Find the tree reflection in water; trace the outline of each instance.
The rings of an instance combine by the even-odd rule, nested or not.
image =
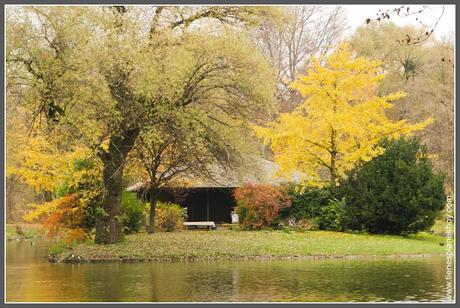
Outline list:
[[[143,302],[160,301],[167,302],[196,301],[200,302],[259,301],[333,302],[350,301],[442,301],[446,295],[445,283],[445,257],[385,259],[325,260],[245,261],[150,263],[124,264],[117,263],[95,264],[51,264],[47,262],[46,255],[48,243],[38,241],[32,246],[29,241],[7,242],[7,301],[132,301]]]

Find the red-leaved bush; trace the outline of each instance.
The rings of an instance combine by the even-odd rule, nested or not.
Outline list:
[[[237,203],[236,212],[239,217],[239,222],[243,229],[260,229],[264,227],[269,227],[271,224],[279,214],[282,208],[286,208],[291,206],[291,201],[286,188],[269,185],[249,183],[245,183],[242,187],[235,189],[234,196]]]

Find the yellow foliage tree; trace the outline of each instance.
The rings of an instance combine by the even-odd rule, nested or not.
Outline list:
[[[89,172],[98,172],[93,170],[75,170],[74,165],[75,160],[89,157],[91,153],[90,149],[83,147],[76,147],[70,150],[59,150],[53,141],[52,136],[48,136],[38,133],[28,138],[14,153],[14,157],[10,157],[9,164],[7,170],[8,175],[14,174],[23,182],[28,184],[35,188],[36,192],[44,191],[53,192],[65,181],[69,186],[78,183],[82,177],[87,176]]]
[[[97,181],[101,176],[101,167],[98,160],[92,159],[92,153],[90,149],[79,145],[62,147],[62,138],[54,134],[45,135],[39,128],[31,135],[24,134],[23,126],[17,129],[21,134],[13,130],[8,130],[8,137],[13,137],[18,143],[18,147],[8,147],[7,174],[16,176],[18,180],[35,188],[36,192],[47,192],[48,197],[41,203],[34,203],[28,204],[28,209],[22,218],[27,222],[41,222],[45,231],[50,237],[64,235],[69,242],[84,239],[92,226],[85,220],[92,209],[94,202],[101,194],[101,188]]]
[[[403,91],[384,96],[378,96],[375,89],[385,76],[380,69],[381,63],[361,57],[355,57],[347,44],[341,44],[325,61],[315,59],[305,76],[301,76],[292,84],[292,88],[298,90],[307,100],[292,112],[282,114],[277,121],[271,122],[265,127],[255,126],[256,135],[263,138],[265,142],[271,144],[275,161],[280,165],[279,174],[287,176],[294,170],[304,173],[306,185],[322,186],[328,182],[333,189],[337,186],[339,177],[354,166],[358,161],[367,161],[384,152],[378,144],[383,137],[396,137],[409,134],[430,124],[432,120],[428,119],[420,123],[410,124],[405,120],[391,121],[384,112],[393,106],[393,102],[406,95]],[[325,181],[323,174],[329,175],[329,179]]]

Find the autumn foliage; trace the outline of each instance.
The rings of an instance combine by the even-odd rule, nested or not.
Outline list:
[[[155,211],[156,211],[155,220],[155,226],[157,230],[165,232],[169,232],[182,229],[184,221],[184,209],[180,205],[172,203],[163,203],[159,202],[156,206]]]
[[[244,229],[259,229],[270,226],[270,225],[280,213],[281,209],[286,208],[291,206],[291,201],[289,196],[287,190],[282,187],[278,187],[270,185],[262,184],[246,183],[241,187],[237,188],[234,193],[234,196],[237,203],[236,211],[239,216],[239,222]]]
[[[30,221],[35,218],[41,221],[44,229],[49,237],[51,238],[59,236],[63,236],[69,244],[75,241],[81,241],[87,238],[85,230],[81,227],[85,216],[84,209],[79,199],[73,195],[68,195],[44,204],[35,205],[35,210],[29,213],[25,218]]]
[[[362,57],[356,57],[348,45],[342,44],[325,60],[314,59],[306,75],[302,75],[290,86],[304,97],[305,101],[290,113],[283,113],[276,121],[268,123],[267,127],[254,127],[256,134],[264,139],[265,143],[270,144],[273,152],[275,161],[280,167],[279,174],[285,176],[296,170],[306,175],[304,179],[307,185],[323,186],[328,182],[332,188],[336,187],[340,178],[360,161],[367,161],[383,153],[384,149],[378,144],[383,137],[396,138],[402,135],[409,135],[421,130],[432,122],[431,118],[411,125],[404,119],[393,121],[387,116],[387,111],[393,107],[393,103],[407,95],[401,91],[382,96],[376,90],[385,75],[381,73],[381,62],[375,61]],[[324,173],[329,173],[329,179],[325,179]]]
[[[69,243],[86,239],[94,227],[94,221],[95,211],[98,206],[101,193],[100,172],[99,165],[95,164],[88,154],[87,149],[80,149],[62,154],[62,160],[55,152],[44,159],[38,159],[35,154],[30,156],[30,166],[34,166],[35,170],[26,166],[19,170],[22,178],[33,184],[37,190],[42,189],[48,190],[51,195],[51,200],[43,203],[33,203],[28,205],[29,209],[23,217],[26,222],[38,222],[43,224],[44,231],[50,238],[57,237],[62,237]],[[50,169],[40,162],[51,160],[57,161],[61,159],[61,163],[55,163],[60,168]],[[44,173],[41,178],[34,175],[40,173]],[[54,178],[53,174],[60,175]],[[54,173],[48,172],[51,169]]]

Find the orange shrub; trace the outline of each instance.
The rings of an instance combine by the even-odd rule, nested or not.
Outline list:
[[[72,195],[68,195],[55,200],[54,201],[54,208],[52,212],[42,215],[42,220],[43,226],[49,237],[55,237],[59,235],[63,235],[66,237],[66,241],[70,243],[76,240],[79,241],[86,238],[84,230],[80,228],[84,217],[84,209],[79,200]]]
[[[73,243],[74,242],[80,242],[84,241],[87,237],[87,235],[83,229],[79,228],[74,228],[76,229],[69,229],[67,232],[66,237],[66,241],[69,245]]]
[[[269,227],[279,214],[282,208],[286,208],[291,206],[291,201],[287,191],[284,187],[279,187],[270,185],[247,183],[240,187],[235,189],[234,196],[237,203],[236,212],[239,217],[239,222],[244,229],[259,229],[265,227]]]

